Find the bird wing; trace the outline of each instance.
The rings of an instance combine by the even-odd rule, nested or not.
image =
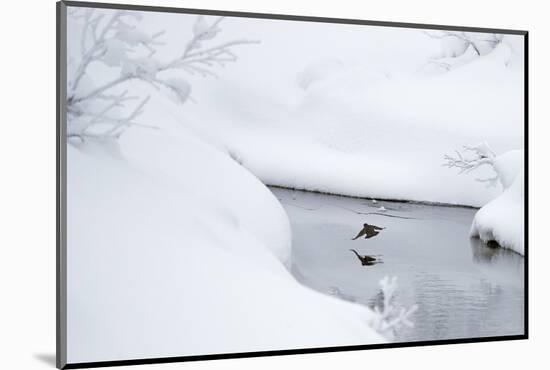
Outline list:
[[[381,230],[385,229],[385,228],[374,225],[371,225],[373,229],[377,230]]]
[[[366,235],[367,233],[367,238],[377,235],[379,233],[374,229],[377,228],[373,225],[368,225],[368,223],[365,227]]]
[[[379,234],[379,232],[371,228],[369,228],[366,233],[367,235],[365,237],[366,239],[371,238]]]
[[[364,229],[361,229],[359,233],[358,232],[357,236],[352,239],[353,240],[355,240],[359,238],[367,233],[366,228],[362,228]]]

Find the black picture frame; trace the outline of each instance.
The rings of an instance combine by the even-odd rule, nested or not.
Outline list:
[[[528,242],[529,226],[529,101],[528,93],[529,73],[528,31],[520,30],[410,23],[290,15],[199,9],[73,1],[59,1],[56,5],[57,46],[56,81],[56,120],[57,128],[56,139],[56,173],[57,177],[56,192],[56,355],[56,366],[60,369],[71,369],[180,362],[274,356],[391,348],[427,346],[529,339],[529,246]],[[66,353],[66,309],[67,303],[66,290],[67,276],[66,255],[67,251],[66,238],[67,229],[66,200],[66,113],[65,109],[66,93],[67,21],[67,7],[83,7],[101,9],[111,9],[222,16],[293,21],[299,21],[407,28],[419,28],[433,30],[464,31],[469,32],[510,34],[524,36],[524,146],[525,150],[524,161],[525,176],[524,221],[525,228],[524,237],[525,252],[524,257],[524,333],[520,335],[422,341],[399,343],[355,345],[347,346],[267,351],[184,356],[75,363],[68,363]]]

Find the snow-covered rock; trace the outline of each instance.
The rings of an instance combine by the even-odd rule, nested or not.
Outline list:
[[[524,254],[524,186],[523,151],[518,150],[508,152],[496,157],[494,166],[505,189],[502,194],[481,208],[476,214],[473,221],[470,233],[472,237],[478,237],[485,242],[492,241],[496,241],[501,246],[515,251],[520,254]]]
[[[502,184],[504,189],[509,188],[513,183],[518,175],[523,171],[524,159],[524,150],[512,150],[499,155],[494,159],[493,163],[494,168],[498,175],[499,179]]]

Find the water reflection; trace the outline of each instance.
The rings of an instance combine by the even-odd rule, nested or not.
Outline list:
[[[524,258],[520,255],[512,250],[500,247],[497,242],[491,241],[486,243],[478,238],[470,238],[470,243],[474,262],[481,263],[499,263],[502,261],[515,261],[515,263],[523,263]]]
[[[524,334],[524,262],[522,256],[508,250],[487,246],[478,239],[470,239],[469,232],[475,209],[435,206],[379,201],[375,204],[364,200],[297,191],[293,193],[282,189],[272,189],[283,204],[291,222],[293,239],[292,272],[302,284],[345,300],[371,306],[381,304],[379,281],[385,276],[398,276],[399,286],[396,297],[402,306],[418,305],[418,309],[412,318],[415,323],[415,329],[406,329],[398,333],[397,341],[434,340]],[[364,225],[366,214],[369,222],[388,228],[384,232],[374,229],[378,234],[366,241],[350,240],[350,236],[357,234],[357,225]],[[381,206],[389,211],[380,214],[376,213]]]
[[[478,238],[471,238],[470,243],[472,254],[472,259],[482,274],[496,284],[507,286],[511,285],[519,289],[523,287],[524,281],[524,257],[511,250],[499,247],[495,247],[495,244],[486,244]]]
[[[379,263],[383,263],[382,262],[377,256],[364,255],[360,255],[355,249],[350,249],[350,251],[354,253],[359,260],[363,266],[372,266]]]

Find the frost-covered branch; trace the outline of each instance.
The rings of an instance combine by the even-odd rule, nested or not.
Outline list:
[[[107,115],[114,108],[121,106],[122,102],[136,98],[137,97],[126,97],[127,91],[114,98],[112,102],[96,115],[91,117],[84,123],[74,125],[79,129],[72,130],[73,126],[69,126],[67,137],[76,137],[83,141],[86,138],[94,137],[95,138],[118,138],[124,131],[127,127],[134,126],[138,126],[152,128],[157,128],[153,126],[141,124],[134,121],[137,117],[143,113],[143,108],[149,100],[150,96],[145,97],[126,117],[119,118]],[[108,125],[107,129],[96,128],[101,125]],[[94,131],[90,132],[88,129],[93,126],[96,126]]]
[[[153,57],[157,52],[157,47],[164,44],[158,40],[165,32],[147,33],[139,30],[131,21],[141,21],[141,13],[128,11],[116,11],[109,17],[91,8],[81,11],[72,11],[68,14],[75,20],[82,22],[82,32],[80,36],[80,55],[73,74],[69,76],[67,104],[68,118],[68,136],[83,139],[89,137],[119,137],[128,126],[148,126],[136,123],[135,118],[141,114],[145,105],[149,101],[149,97],[144,98],[133,108],[127,107],[128,101],[139,98],[127,96],[127,92],[117,93],[122,85],[132,80],[140,81],[166,93],[176,102],[182,104],[190,98],[191,86],[185,79],[173,77],[163,77],[162,72],[172,70],[181,70],[191,74],[199,74],[203,76],[216,76],[212,69],[238,59],[231,49],[239,45],[256,43],[259,41],[243,39],[228,41],[212,47],[203,47],[204,43],[215,38],[222,29],[218,27],[224,17],[219,17],[209,24],[204,16],[198,16],[194,24],[192,37],[186,44],[180,56],[169,62],[158,61]],[[97,85],[85,80],[93,63],[100,63],[119,70],[119,75]],[[131,109],[131,113],[125,117],[117,111]]]
[[[473,146],[464,145],[462,153],[455,149],[455,156],[445,155],[444,158],[447,162],[442,165],[450,168],[460,168],[459,174],[470,172],[485,164],[493,166],[495,155],[486,142],[483,142]],[[462,154],[468,152],[474,152],[474,157],[470,158],[467,158]]]
[[[447,71],[451,70],[452,68],[463,64],[475,58],[488,54],[502,42],[503,38],[503,34],[475,33],[469,32],[447,31],[441,30],[439,31],[422,31],[425,35],[433,39],[440,40],[441,46],[441,50],[440,54],[428,61],[428,64],[436,65]],[[466,52],[471,48],[472,52]]]
[[[397,289],[397,277],[390,278],[387,276],[380,281],[380,286],[383,299],[382,305],[374,307],[374,310],[376,314],[376,319],[373,324],[373,328],[390,340],[394,339],[396,334],[400,328],[404,326],[409,327],[414,327],[414,324],[410,318],[418,308],[415,304],[408,308],[397,306],[395,303],[395,293]]]
[[[468,173],[484,165],[489,165],[496,172],[495,176],[488,178],[477,178],[476,181],[485,183],[489,186],[495,186],[501,180],[498,172],[495,166],[496,155],[495,154],[486,142],[482,142],[476,145],[464,145],[462,152],[455,150],[455,155],[447,155],[443,156],[446,162],[442,165],[449,168],[459,168],[459,174]],[[473,153],[473,157],[466,157],[465,153]]]
[[[488,158],[477,157],[468,159],[463,156],[461,152],[455,150],[456,156],[446,155],[445,154],[444,158],[447,162],[443,165],[450,168],[456,167],[460,169],[459,174],[471,172],[473,170],[485,164],[492,165],[492,160]]]
[[[233,62],[237,60],[237,56],[229,48],[239,45],[260,43],[260,41],[244,39],[229,41],[213,47],[202,49],[202,43],[209,40],[213,39],[221,30],[218,26],[225,17],[219,17],[210,25],[207,24],[204,16],[199,16],[196,21],[193,28],[193,37],[186,45],[183,54],[170,62],[160,67],[162,69],[166,69],[177,68],[182,69],[192,74],[197,73],[203,76],[216,76],[213,72],[206,67],[221,66],[228,62]]]
[[[111,18],[101,31],[98,30],[98,26],[104,15],[100,14],[94,17],[95,9],[85,9],[84,22],[80,45],[82,57],[79,64],[74,78],[70,87],[73,92],[77,90],[82,78],[85,74],[88,67],[92,62],[97,61],[106,53],[107,49],[105,38],[110,31],[114,30],[118,20],[124,13],[120,11],[115,12]],[[92,45],[88,48],[87,46],[88,34],[91,28]]]

